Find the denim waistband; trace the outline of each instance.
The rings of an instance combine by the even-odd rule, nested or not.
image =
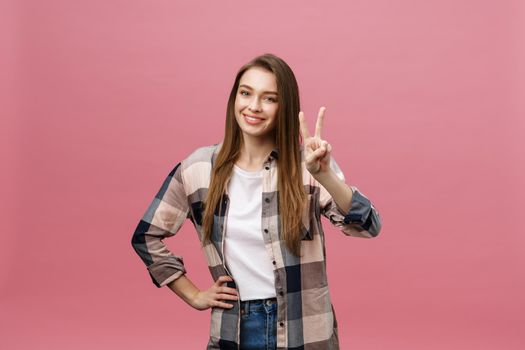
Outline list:
[[[271,297],[273,298],[249,300],[241,301],[240,300],[241,308],[241,312],[244,314],[248,314],[250,309],[253,309],[264,305],[269,306],[273,305],[277,303],[277,301],[276,297]]]
[[[241,299],[241,305],[243,305],[247,303],[252,304],[261,304],[265,303],[268,305],[272,303],[276,303],[277,301],[276,297],[271,297],[273,298],[262,299],[248,300],[242,301]]]

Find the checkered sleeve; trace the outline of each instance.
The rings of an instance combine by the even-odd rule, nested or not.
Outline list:
[[[339,228],[343,233],[349,236],[368,238],[372,238],[377,236],[381,229],[381,219],[379,213],[371,201],[355,186],[350,186],[352,192],[351,209],[347,212],[343,212],[336,203],[328,191],[320,184],[320,200],[321,212],[334,226]],[[345,181],[345,176],[332,155],[330,165],[339,178]]]
[[[174,254],[168,249],[163,239],[175,235],[189,216],[189,207],[185,193],[181,173],[182,169],[180,161],[165,179],[160,189],[149,205],[145,213],[137,225],[131,240],[132,246],[146,266],[153,283],[159,288],[175,280],[186,273],[182,257]]]

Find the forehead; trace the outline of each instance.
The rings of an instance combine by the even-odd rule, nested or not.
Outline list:
[[[258,90],[262,92],[273,91],[277,91],[277,84],[275,75],[271,72],[258,67],[254,67],[247,70],[242,76],[239,82],[239,86],[242,85],[246,85],[254,90]]]

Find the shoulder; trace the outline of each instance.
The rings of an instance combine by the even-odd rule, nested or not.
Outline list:
[[[205,162],[211,163],[214,156],[217,152],[220,144],[216,142],[216,144],[207,145],[199,147],[190,152],[187,157],[185,157],[183,161],[184,167],[190,166],[196,163],[200,163]]]
[[[218,147],[220,143],[197,147],[193,150],[181,161],[177,165],[178,169],[177,174],[181,182],[187,187],[187,191],[191,193],[196,189],[200,187],[205,187],[209,181],[211,174],[212,165],[218,151]]]

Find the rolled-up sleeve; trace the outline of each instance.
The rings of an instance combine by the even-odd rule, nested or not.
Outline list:
[[[320,188],[320,200],[321,212],[333,225],[341,230],[345,234],[349,236],[368,238],[372,238],[378,236],[382,225],[379,213],[369,198],[362,193],[356,186],[350,186],[353,193],[349,211],[347,212],[342,211],[330,194],[323,186],[319,184]],[[339,178],[345,181],[344,175],[339,166],[332,157],[330,165]]]
[[[175,280],[186,273],[182,257],[174,254],[168,249],[163,239],[173,236],[177,233],[189,215],[189,208],[181,176],[182,167],[180,161],[167,176],[158,192],[149,205],[145,213],[139,222],[133,234],[131,242],[133,248],[146,266],[153,283],[159,288]]]

